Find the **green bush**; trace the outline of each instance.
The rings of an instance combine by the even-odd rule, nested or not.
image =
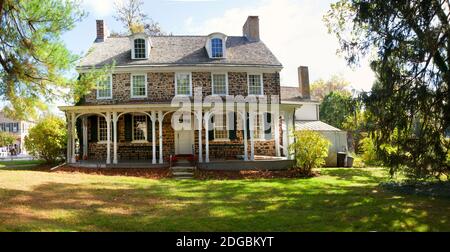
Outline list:
[[[361,156],[362,160],[366,165],[375,166],[380,165],[380,161],[379,160],[376,152],[376,148],[373,139],[370,137],[365,137],[360,141],[361,147],[361,148],[363,152]]]
[[[37,123],[34,127],[29,130],[29,134],[25,139],[25,146],[28,151],[33,157],[42,159],[49,163],[55,163],[64,159],[64,154],[66,149],[67,135],[66,124],[64,120],[58,117],[51,115],[44,118]]]
[[[16,138],[12,133],[6,132],[0,132],[0,147],[9,146],[7,145],[12,145],[16,139]]]
[[[296,168],[301,169],[304,174],[310,174],[312,169],[313,168],[320,167],[325,164],[325,159],[328,155],[328,150],[330,145],[331,145],[330,141],[323,136],[319,133],[311,131],[298,131],[294,132],[295,142],[289,146],[290,151],[295,151]]]

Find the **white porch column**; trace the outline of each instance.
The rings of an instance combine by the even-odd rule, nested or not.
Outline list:
[[[205,113],[205,147],[205,162],[208,163],[210,162],[209,155],[209,125],[210,117],[210,113],[209,111]]]
[[[151,117],[152,129],[152,164],[156,164],[156,133],[155,124],[156,116],[155,111],[152,111],[151,113],[152,119]]]
[[[289,152],[289,145],[293,142],[293,138],[291,138],[290,134],[293,129],[293,125],[294,121],[293,120],[293,116],[291,112],[289,111],[285,111],[284,114],[285,122],[285,126],[283,142],[284,152],[285,156],[289,159],[293,159],[293,155]]]
[[[71,153],[72,151],[71,158],[71,163],[76,163],[76,141],[75,143],[76,135],[76,119],[75,114],[73,111],[71,114]]]
[[[117,147],[117,128],[118,116],[117,112],[113,112],[113,164],[118,164]]]
[[[203,153],[202,142],[202,138],[203,118],[202,111],[198,111],[197,117],[198,123],[198,159],[199,163],[203,163]]]
[[[106,164],[111,164],[111,154],[110,156],[111,146],[111,112],[107,112],[106,115],[107,133],[107,155]]]
[[[84,115],[82,119],[83,135],[83,154],[81,158],[84,159],[84,157],[87,157],[88,153],[88,139],[87,132],[88,134],[87,121],[87,117],[85,116]]]
[[[255,118],[255,114],[252,112],[250,112],[249,115],[249,120],[250,138],[250,152],[251,152],[250,156],[250,160],[253,161],[254,161],[254,134],[255,126],[254,128]]]
[[[274,113],[273,115],[272,113],[272,120],[273,120],[272,124],[274,127],[275,146],[276,150],[276,156],[279,157],[281,156],[280,151],[280,127],[279,127],[280,122],[278,113]]]
[[[162,164],[163,164],[163,118],[164,116],[162,111],[160,111],[158,112],[159,130],[159,163]]]
[[[248,161],[248,143],[247,134],[248,136],[247,129],[247,114],[244,109],[243,115],[242,113],[243,126],[243,130],[244,148],[244,161]]]
[[[283,116],[284,120],[282,121],[284,122],[282,126],[282,136],[283,152],[283,156],[288,157],[288,141],[287,122],[286,114],[284,112]]]
[[[67,155],[66,162],[69,163],[71,162],[71,142],[72,144],[71,137],[72,133],[71,128],[71,116],[68,115],[70,114],[66,114],[67,120],[67,130],[68,134],[67,141]]]

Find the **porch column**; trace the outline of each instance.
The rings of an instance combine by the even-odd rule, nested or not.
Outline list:
[[[247,129],[247,115],[245,111],[245,109],[242,115],[243,126],[243,130],[244,148],[244,161],[248,161],[248,143],[247,134],[248,136]]]
[[[294,121],[293,120],[293,116],[291,112],[290,111],[286,111],[284,112],[285,124],[285,130],[284,135],[285,133],[284,141],[283,146],[284,144],[284,150],[285,156],[289,159],[293,159],[293,156],[290,154],[289,149],[289,145],[294,141],[292,140],[290,134],[292,130],[293,132],[293,125]]]
[[[272,117],[273,118],[274,132],[275,142],[276,156],[278,157],[282,156],[280,154],[280,137],[279,130],[280,132],[279,124],[280,122],[278,113],[274,113]]]
[[[71,163],[76,163],[76,144],[75,140],[76,132],[76,119],[75,114],[73,111],[71,114],[71,153],[72,151],[71,158]]]
[[[67,141],[67,155],[66,162],[69,163],[71,162],[71,134],[72,136],[71,127],[71,116],[68,115],[70,114],[66,114],[67,122],[67,130],[68,134]]]
[[[209,128],[210,112],[206,112],[205,115],[205,134],[205,162],[208,163],[210,162],[209,155]]]
[[[111,164],[111,157],[110,153],[111,145],[110,147],[111,141],[111,112],[106,112],[106,116],[107,132],[107,155],[106,164]]]
[[[162,111],[160,111],[158,112],[159,130],[159,163],[162,164],[163,164],[163,118],[164,116]]]
[[[254,127],[255,116],[253,112],[250,112],[249,115],[249,120],[250,138],[250,147],[251,151],[250,160],[253,161],[254,161]]]
[[[83,156],[80,158],[84,159],[84,157],[87,157],[88,153],[88,138],[87,134],[88,130],[87,125],[87,117],[85,116],[83,116],[82,121],[83,131],[82,135],[83,133]]]
[[[203,163],[203,158],[202,141],[202,130],[203,126],[202,119],[203,121],[202,111],[198,111],[197,117],[198,123],[198,159],[199,163]]]
[[[152,164],[156,164],[156,133],[155,124],[156,116],[155,111],[153,111],[151,112],[152,134]]]
[[[118,116],[117,112],[113,112],[113,164],[118,164],[117,147],[117,128]]]
[[[283,120],[284,122],[282,126],[282,136],[283,152],[283,156],[288,157],[288,150],[287,145],[288,147],[288,141],[287,122],[286,114],[284,112],[283,116],[284,120]]]

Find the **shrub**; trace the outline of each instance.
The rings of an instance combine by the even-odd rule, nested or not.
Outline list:
[[[323,136],[319,133],[311,131],[298,131],[294,133],[296,141],[289,146],[290,151],[294,151],[295,153],[296,167],[306,174],[310,174],[312,169],[318,167],[325,165],[325,159],[328,155],[328,150],[330,145],[331,145],[330,141]]]
[[[361,148],[363,152],[361,156],[364,163],[367,165],[375,166],[380,165],[380,161],[379,160],[376,152],[376,148],[373,139],[370,137],[365,137],[360,141],[361,147]]]
[[[16,137],[12,134],[8,132],[0,132],[0,147],[9,146],[7,145],[12,145],[16,139]]]
[[[34,127],[29,130],[29,134],[25,139],[25,147],[33,157],[40,158],[44,160],[48,163],[55,163],[59,161],[64,159],[64,153],[66,149],[67,135],[66,124],[64,120],[58,117],[51,115],[44,118],[37,123]]]

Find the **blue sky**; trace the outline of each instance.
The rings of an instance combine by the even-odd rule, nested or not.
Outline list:
[[[327,79],[334,74],[339,74],[351,82],[352,86],[357,89],[369,90],[372,85],[374,76],[365,60],[360,68],[354,69],[347,67],[344,59],[337,56],[336,51],[338,47],[336,39],[333,35],[329,35],[322,21],[323,16],[329,8],[331,0],[251,0],[247,1],[231,0],[146,0],[144,6],[144,11],[151,17],[160,24],[164,31],[177,35],[186,34],[205,35],[216,31],[231,35],[241,35],[244,22],[248,15],[258,15],[260,19],[260,28],[261,38],[274,53],[284,66],[281,76],[281,85],[292,86],[297,85],[297,67],[301,65],[309,66],[311,82],[318,79]],[[84,9],[89,12],[89,16],[77,25],[75,29],[67,33],[63,37],[68,47],[76,53],[82,53],[87,51],[95,38],[95,19],[104,19],[110,30],[118,31],[122,29],[121,25],[114,20],[113,0],[82,0]]]

